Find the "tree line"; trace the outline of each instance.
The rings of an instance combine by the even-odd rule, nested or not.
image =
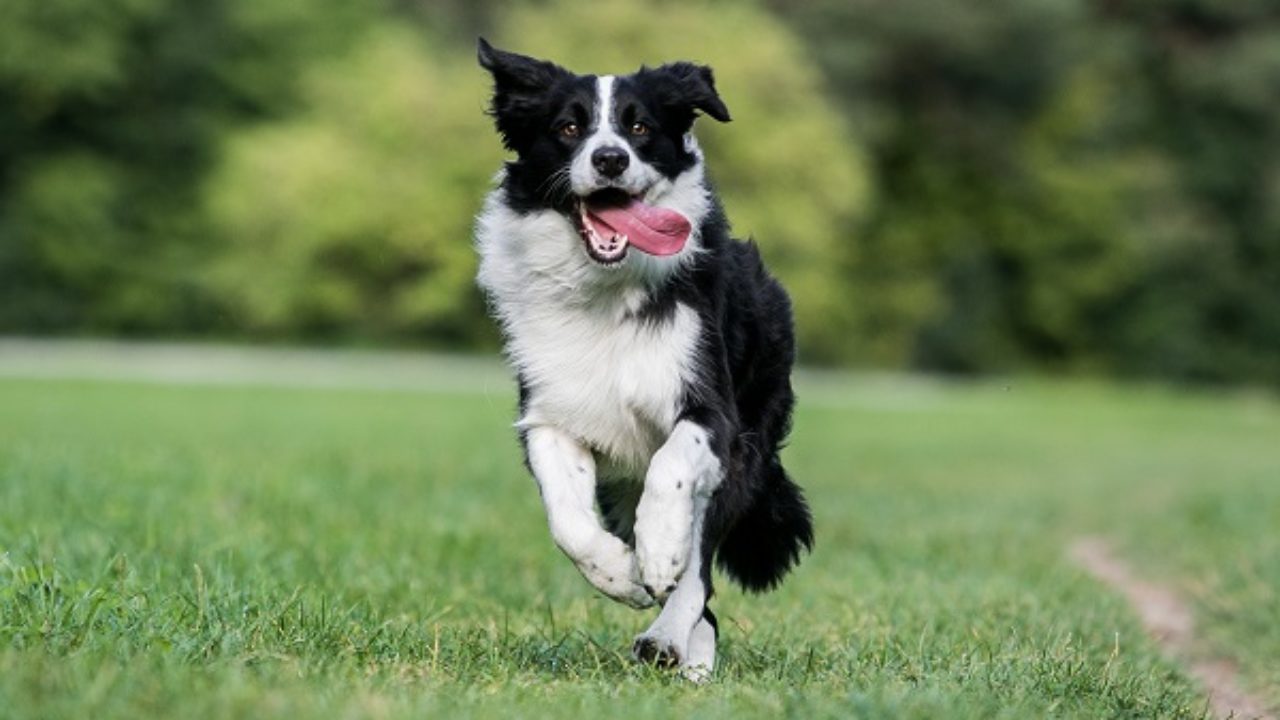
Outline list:
[[[0,333],[206,337],[491,349],[496,341],[474,283],[470,223],[503,155],[484,113],[488,79],[474,64],[475,35],[584,71],[628,72],[643,63],[690,59],[712,64],[735,121],[726,127],[699,126],[713,176],[740,235],[753,237],[794,294],[804,362],[959,372],[1087,372],[1214,382],[1280,383],[1280,8],[1265,0],[966,0],[767,0],[744,2],[391,1],[377,3],[136,0],[12,0],[0,12]]]

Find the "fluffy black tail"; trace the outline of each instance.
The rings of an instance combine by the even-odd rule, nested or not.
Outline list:
[[[810,511],[800,488],[792,482],[778,462],[774,461],[769,467],[764,489],[724,538],[717,551],[717,563],[722,570],[748,591],[763,592],[774,588],[791,568],[798,564],[802,550],[812,550],[813,529]]]

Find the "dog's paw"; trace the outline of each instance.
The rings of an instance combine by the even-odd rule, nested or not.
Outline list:
[[[688,562],[679,562],[680,555],[676,552],[670,553],[660,551],[652,554],[647,562],[642,560],[641,577],[641,585],[646,594],[659,603],[664,603],[676,589]]]
[[[636,609],[651,607],[654,603],[654,599],[640,581],[635,555],[623,542],[618,542],[604,544],[594,555],[579,562],[579,568],[587,580],[602,593],[614,600]]]
[[[636,549],[635,553],[639,568],[640,581],[651,595],[660,602],[665,601],[675,589],[688,564],[692,538],[693,512],[691,499],[687,493],[662,493],[663,497],[653,497],[659,493],[646,492],[638,507],[635,527]]]
[[[666,669],[682,666],[685,652],[670,640],[659,635],[644,632],[633,641],[632,656],[639,663]]]
[[[632,656],[639,663],[665,669],[678,669],[680,675],[687,680],[700,684],[710,680],[715,664],[717,634],[714,625],[703,616],[698,617],[697,621],[691,629],[686,630],[682,620],[671,613],[669,607],[664,609],[651,627],[635,638],[632,647]]]
[[[687,652],[680,669],[681,675],[688,680],[697,684],[709,682],[715,665],[716,655],[717,632],[714,626],[704,617],[698,621],[691,633]]]
[[[635,609],[643,609],[651,607],[655,604],[655,598],[639,583],[629,580],[607,590],[600,588],[607,596],[616,601]]]

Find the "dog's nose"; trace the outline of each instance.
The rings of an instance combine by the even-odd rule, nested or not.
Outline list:
[[[602,176],[609,178],[617,178],[626,170],[629,164],[629,155],[625,149],[614,146],[605,146],[597,149],[593,152],[591,160],[594,167]]]

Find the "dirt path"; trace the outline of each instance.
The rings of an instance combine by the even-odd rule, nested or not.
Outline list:
[[[1071,559],[1101,581],[1125,596],[1138,615],[1145,629],[1157,642],[1167,656],[1181,663],[1187,663],[1189,672],[1208,691],[1212,712],[1216,717],[1240,720],[1277,720],[1262,701],[1243,690],[1235,664],[1226,658],[1202,659],[1195,653],[1194,618],[1189,606],[1171,588],[1139,579],[1128,564],[1116,554],[1106,541],[1095,537],[1077,539],[1068,550]]]

